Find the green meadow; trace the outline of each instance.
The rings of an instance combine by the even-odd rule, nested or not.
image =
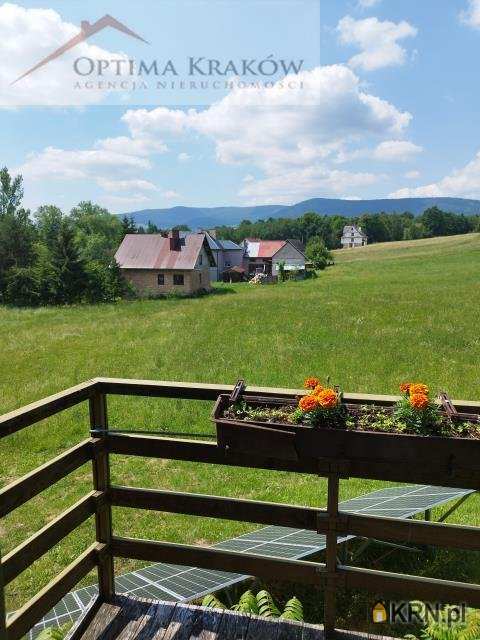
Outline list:
[[[96,376],[224,383],[233,383],[240,377],[257,386],[299,387],[308,374],[330,379],[348,392],[397,393],[399,383],[407,378],[426,382],[434,391],[447,390],[454,398],[480,399],[480,234],[379,245],[335,253],[336,264],[309,281],[257,287],[248,284],[218,285],[214,294],[202,298],[136,301],[107,305],[18,310],[0,307],[0,414]],[[164,488],[320,506],[326,503],[326,481],[312,476],[235,469],[178,462],[113,457],[113,482],[136,486]],[[4,486],[89,435],[87,406],[81,405],[0,441],[0,481]],[[110,427],[214,434],[210,416],[212,404],[189,401],[110,397],[109,402]],[[249,524],[118,509],[114,513],[114,531],[126,535],[207,545],[254,528]],[[91,489],[91,470],[86,465],[0,522],[1,549],[5,554]],[[15,580],[7,589],[7,609],[16,609],[52,578],[93,540],[93,525],[89,521]],[[465,565],[443,554],[427,568],[438,577],[461,578],[466,574],[480,579],[480,561]],[[480,501],[473,496],[448,521],[480,525]],[[342,499],[381,487],[382,483],[351,480],[341,483]],[[119,561],[117,571],[129,570],[135,563]]]

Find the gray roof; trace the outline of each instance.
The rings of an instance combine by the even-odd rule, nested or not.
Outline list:
[[[209,246],[212,251],[233,250],[239,250],[243,252],[244,248],[232,241],[214,238],[208,231],[203,231],[198,233],[200,233],[205,235],[207,242]],[[185,238],[191,235],[199,235],[193,232],[181,231],[179,235],[181,238]]]
[[[351,234],[352,232],[365,238],[367,237],[365,233],[360,228],[355,225],[345,225],[343,229],[343,235]]]

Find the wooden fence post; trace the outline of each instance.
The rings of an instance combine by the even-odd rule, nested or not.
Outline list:
[[[1,561],[1,549],[0,551],[0,640],[6,640],[6,617],[5,594],[3,572]]]
[[[330,473],[328,476],[328,490],[327,507],[329,527],[326,536],[326,572],[325,595],[324,622],[324,630],[326,640],[332,639],[335,630],[336,612],[336,593],[338,585],[337,560],[337,538],[338,516],[339,482],[339,477],[338,473]]]
[[[108,425],[106,395],[102,393],[95,391],[90,400],[90,423],[94,438],[93,473],[94,490],[107,493],[107,499],[97,502],[95,517],[96,527],[96,538],[98,542],[103,543],[107,546],[106,552],[101,556],[98,568],[99,592],[100,598],[105,601],[112,600],[115,594],[114,579],[114,568],[113,557],[111,552],[112,520],[111,506],[108,496],[108,492],[110,485],[110,465],[106,444]]]

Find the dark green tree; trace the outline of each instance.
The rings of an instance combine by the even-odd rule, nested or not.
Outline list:
[[[59,232],[57,242],[52,255],[52,260],[54,268],[58,274],[59,287],[57,293],[56,302],[62,304],[81,301],[84,296],[87,284],[87,275],[84,262],[80,254],[77,244],[74,227],[71,219],[65,218],[62,222]]]
[[[326,268],[329,264],[333,262],[333,258],[332,255],[325,245],[323,239],[317,236],[310,239],[306,247],[305,254],[307,258],[313,265],[315,269],[322,270]]]

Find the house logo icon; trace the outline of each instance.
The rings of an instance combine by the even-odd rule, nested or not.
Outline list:
[[[103,17],[92,24],[87,21],[82,21],[80,33],[74,37],[62,46],[27,71],[12,82],[12,85],[16,83],[52,61],[60,57],[68,51],[104,29],[110,27],[127,35],[148,44],[150,44],[140,36],[123,24],[108,14]]]
[[[384,602],[379,601],[372,607],[371,614],[371,618],[374,623],[386,623],[388,620],[387,612]]]

